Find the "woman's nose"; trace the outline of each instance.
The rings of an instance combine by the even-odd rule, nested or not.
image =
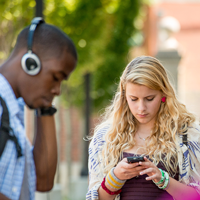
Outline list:
[[[144,101],[142,99],[140,102],[139,100],[138,110],[142,112],[143,111],[146,109],[146,106]]]

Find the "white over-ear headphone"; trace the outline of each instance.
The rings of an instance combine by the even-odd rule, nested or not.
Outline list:
[[[33,19],[30,26],[28,36],[28,52],[22,57],[21,62],[22,67],[25,72],[30,75],[35,75],[39,73],[41,69],[41,63],[37,55],[32,52],[32,46],[34,33],[38,25],[45,22],[42,17],[37,17]]]

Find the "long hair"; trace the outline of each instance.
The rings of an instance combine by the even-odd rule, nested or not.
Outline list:
[[[147,56],[142,56],[134,59],[127,65],[120,79],[118,89],[112,101],[111,105],[106,108],[102,121],[95,129],[95,132],[109,124],[109,129],[105,136],[106,141],[102,151],[102,156],[103,160],[102,165],[104,173],[108,173],[112,167],[113,167],[118,163],[123,151],[133,148],[136,143],[135,142],[134,138],[137,128],[137,124],[135,119],[128,106],[126,98],[126,83],[132,83],[145,86],[151,89],[161,91],[166,97],[166,102],[162,103],[157,114],[157,118],[150,137],[146,142],[146,154],[157,165],[159,161],[163,163],[170,175],[174,175],[177,169],[178,163],[175,134],[179,133],[181,134],[188,128],[186,127],[195,121],[194,115],[188,112],[185,106],[177,100],[175,92],[169,81],[167,73],[161,63],[155,58]]]

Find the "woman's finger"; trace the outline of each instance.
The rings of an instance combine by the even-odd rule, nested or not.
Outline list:
[[[127,158],[125,158],[121,161],[123,165],[122,166],[127,169],[131,169],[136,167],[139,166],[139,162],[133,163],[128,163]],[[119,162],[119,164],[120,164],[120,163]]]
[[[155,173],[154,175],[146,177],[146,180],[154,180],[158,177],[157,176]]]
[[[144,161],[140,161],[139,164],[141,165],[149,164],[153,163],[144,156]]]
[[[148,168],[140,172],[140,175],[151,173],[155,172],[154,171],[154,169],[152,168]]]

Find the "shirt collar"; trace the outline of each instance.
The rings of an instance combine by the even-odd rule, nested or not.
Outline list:
[[[12,116],[16,115],[19,111],[20,110],[19,107],[17,99],[11,86],[5,77],[1,74],[0,75],[0,94],[1,96],[4,100],[5,101],[8,108],[8,109],[10,116]]]

